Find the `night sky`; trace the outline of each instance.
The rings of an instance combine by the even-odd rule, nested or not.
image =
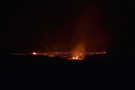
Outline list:
[[[127,24],[127,18],[124,13],[120,13],[120,0],[37,0],[35,1],[23,0],[21,1],[12,1],[8,2],[7,6],[8,18],[8,30],[0,33],[1,38],[0,38],[2,42],[0,46],[2,48],[14,49],[19,50],[31,50],[35,49],[46,50],[47,48],[52,49],[65,49],[63,48],[69,49],[71,48],[80,40],[78,35],[82,36],[83,37],[82,41],[86,40],[86,44],[87,49],[95,49],[93,48],[100,49],[111,49],[116,46],[119,45],[119,41],[120,37],[119,38],[120,28],[120,24]]]

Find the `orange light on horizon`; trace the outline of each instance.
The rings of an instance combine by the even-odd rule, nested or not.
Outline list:
[[[77,57],[72,57],[73,60],[79,60],[79,56],[75,56]]]
[[[35,52],[31,53],[34,55],[37,55],[37,53]]]
[[[51,57],[55,57],[57,55],[53,54],[50,54],[47,56]]]
[[[72,60],[82,60],[84,59],[79,56],[74,56],[73,55]]]

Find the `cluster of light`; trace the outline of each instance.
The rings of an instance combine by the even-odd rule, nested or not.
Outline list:
[[[37,53],[35,52],[31,53],[34,55],[37,55]]]
[[[78,60],[79,58],[79,56],[75,56],[77,57],[72,57],[73,60]]]
[[[74,56],[73,55],[72,60],[81,60],[83,59],[79,56]]]

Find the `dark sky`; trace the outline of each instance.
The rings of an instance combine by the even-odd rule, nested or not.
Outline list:
[[[80,18],[85,18],[85,12],[91,13],[95,13],[89,17],[91,17],[91,18],[95,17],[94,18],[98,17],[99,19],[100,20],[93,19],[93,22],[90,23],[99,22],[101,23],[99,24],[93,24],[101,29],[104,34],[105,36],[109,36],[109,39],[107,39],[107,43],[111,44],[107,48],[114,46],[112,44],[116,44],[113,42],[118,42],[117,39],[118,34],[120,30],[120,28],[119,24],[122,23],[127,23],[125,16],[121,17],[120,16],[120,0],[68,0],[35,0],[37,1],[31,0],[25,0],[19,1],[21,0],[18,1],[12,1],[8,2],[7,6],[8,18],[8,30],[0,33],[1,37],[2,44],[0,46],[1,48],[18,49],[29,49],[27,50],[36,49],[44,49],[48,47],[59,47],[64,48],[64,47],[68,48],[72,47],[71,41],[72,42],[74,42],[74,39],[71,39],[74,37],[76,30],[77,32],[76,28],[80,28],[81,26],[80,25],[84,24],[86,25],[88,20],[87,20],[82,23],[84,21]],[[93,6],[99,9],[97,15],[96,12],[95,8],[90,8]],[[87,34],[89,35],[87,36],[92,35],[92,34]],[[81,22],[81,24],[76,23]],[[98,34],[94,33],[93,34],[97,35]],[[85,26],[82,26],[82,28],[85,27]],[[122,19],[123,17],[123,21],[121,21]]]

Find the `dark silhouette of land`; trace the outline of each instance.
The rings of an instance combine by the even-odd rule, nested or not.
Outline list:
[[[84,60],[71,60],[63,59],[59,57],[55,56],[57,57],[40,56],[39,54],[39,56],[29,55],[11,55],[10,51],[6,50],[1,50],[0,57],[0,61],[5,63],[8,64],[119,64],[128,63],[128,61],[123,59],[121,59],[120,55],[108,53],[109,54],[100,55],[96,55],[86,56]]]

